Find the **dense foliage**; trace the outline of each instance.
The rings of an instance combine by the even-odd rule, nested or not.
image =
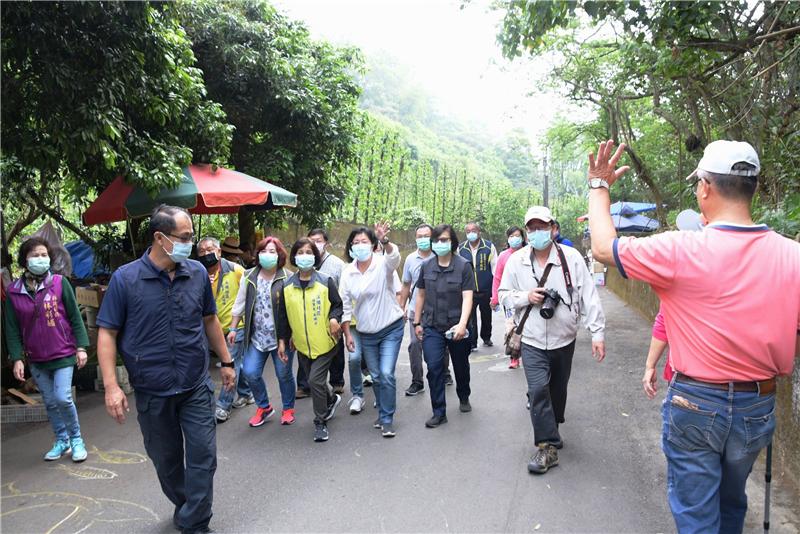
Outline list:
[[[505,17],[499,40],[507,57],[552,53],[562,58],[561,65],[552,72],[553,81],[569,98],[596,106],[597,122],[589,124],[572,124],[585,146],[608,136],[630,144],[626,154],[638,180],[627,179],[615,195],[640,196],[667,207],[658,214],[665,221],[667,211],[687,202],[682,178],[690,172],[708,142],[721,138],[747,140],[755,146],[762,158],[760,192],[756,206],[759,217],[790,236],[800,231],[800,182],[796,170],[800,164],[800,54],[800,4],[792,2],[743,2],[533,1],[504,3]]]

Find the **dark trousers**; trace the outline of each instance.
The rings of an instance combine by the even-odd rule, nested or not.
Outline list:
[[[344,343],[340,340],[335,354],[330,366],[330,382],[331,386],[344,386],[345,382],[344,377],[345,360]],[[307,372],[300,363],[298,358],[297,385],[298,389],[308,392],[312,389],[309,384]],[[366,371],[366,365],[362,362],[362,369]]]
[[[444,334],[432,328],[425,327],[422,344],[423,354],[428,371],[427,375],[430,391],[433,414],[437,416],[442,416],[446,414],[445,378],[448,370],[446,366],[446,357],[449,349],[455,375],[457,395],[461,401],[468,401],[471,392],[470,385],[470,366],[469,362],[470,346],[470,340],[466,338],[458,341],[449,340],[445,338]]]
[[[483,341],[487,341],[491,340],[492,328],[492,310],[490,304],[490,293],[486,292],[477,292],[473,294],[473,301],[472,310],[469,321],[469,327],[470,333],[469,337],[472,347],[477,347],[478,330],[477,321],[477,312],[479,309],[481,317],[480,336]]]
[[[191,391],[177,395],[162,397],[136,391],[136,403],[139,423],[143,436],[145,449],[156,470],[163,492],[176,508],[175,520],[183,530],[201,529],[207,526],[212,516],[213,479],[217,465],[216,446],[216,424],[214,415],[215,403],[213,390],[204,382]]]
[[[344,373],[346,359],[345,358],[345,349],[343,340],[340,339],[330,366],[330,386],[344,386],[345,382]]]
[[[324,422],[324,417],[328,409],[334,398],[333,392],[327,382],[328,373],[332,362],[334,358],[337,346],[329,352],[313,359],[311,359],[297,351],[300,366],[304,371],[309,380],[313,406],[315,416],[314,423],[320,423]]]
[[[574,341],[568,345],[554,350],[544,350],[522,343],[521,350],[521,356],[528,386],[528,394],[531,404],[530,415],[534,431],[534,440],[536,445],[543,443],[557,443],[561,441],[558,425],[564,422],[568,383],[570,376],[575,345]]]

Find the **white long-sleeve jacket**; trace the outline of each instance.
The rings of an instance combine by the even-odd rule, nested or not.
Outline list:
[[[556,289],[563,300],[556,308],[554,316],[550,319],[544,319],[540,314],[540,305],[534,306],[525,324],[522,334],[522,342],[540,349],[553,350],[567,345],[576,339],[580,318],[591,333],[593,341],[604,341],[605,319],[600,299],[592,278],[579,252],[570,246],[561,246],[568,266],[574,288],[572,298],[568,294],[560,259],[553,244],[547,262],[553,264],[544,287]],[[538,285],[536,278],[541,279],[544,273],[545,267],[535,263],[535,278],[532,269],[530,246],[526,246],[511,255],[506,264],[498,291],[499,302],[506,307],[514,310],[514,321],[518,325],[528,304],[528,293]]]

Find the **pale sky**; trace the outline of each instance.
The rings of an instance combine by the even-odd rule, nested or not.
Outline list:
[[[474,0],[461,9],[462,2],[457,0],[276,0],[277,8],[291,17],[305,22],[314,37],[328,40],[334,43],[359,46],[367,57],[383,50],[413,71],[416,82],[435,98],[442,111],[470,122],[476,121],[485,125],[487,132],[499,137],[515,127],[523,128],[534,143],[559,111],[565,114],[574,110],[565,100],[544,88],[542,83],[549,68],[546,60],[520,58],[512,62],[503,59],[500,48],[495,42],[503,12],[489,10],[486,0]]]

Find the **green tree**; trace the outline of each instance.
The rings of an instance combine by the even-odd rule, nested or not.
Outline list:
[[[569,98],[597,105],[598,117],[595,139],[610,137],[628,143],[627,155],[636,174],[654,202],[671,208],[681,203],[681,177],[693,167],[706,143],[717,138],[745,139],[753,144],[761,155],[760,195],[756,203],[757,212],[770,216],[784,232],[792,234],[800,230],[796,217],[800,203],[800,181],[792,170],[800,164],[800,104],[798,97],[800,34],[800,4],[792,2],[648,2],[626,1],[597,2],[585,1],[539,1],[502,3],[506,15],[499,40],[507,57],[551,51],[564,59],[552,73]],[[581,21],[589,20],[600,27],[590,31]],[[659,215],[664,223],[665,209]]]
[[[361,63],[358,52],[350,48],[339,48],[311,39],[305,26],[282,15],[265,1],[239,2],[200,1],[180,5],[181,19],[191,40],[211,98],[222,105],[234,129],[230,159],[237,170],[265,179],[298,194],[298,206],[291,214],[307,225],[318,224],[334,213],[344,199],[345,189],[339,176],[343,168],[353,160],[360,121],[357,103],[360,90],[355,78]],[[240,236],[243,242],[249,242],[253,235],[252,213],[244,210],[240,212]],[[275,214],[261,214],[261,219],[275,224],[280,216]]]
[[[44,212],[91,240],[79,226],[63,218],[56,208],[62,199],[84,206],[88,195],[106,186],[114,177],[123,174],[128,181],[152,191],[178,182],[182,167],[192,162],[225,162],[229,154],[230,129],[220,106],[206,98],[203,82],[189,42],[176,17],[174,5],[143,2],[20,2],[3,5],[2,25],[2,165],[5,215],[14,212],[16,223],[26,223]],[[23,229],[26,224],[14,224],[14,229]]]

